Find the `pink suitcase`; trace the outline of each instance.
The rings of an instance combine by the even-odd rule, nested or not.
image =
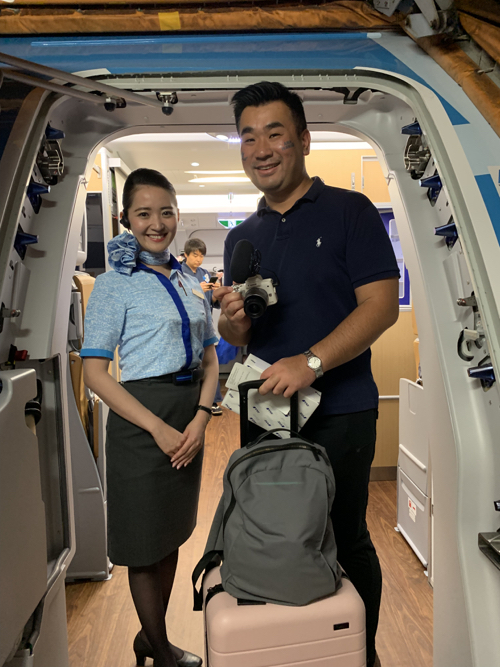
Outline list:
[[[341,588],[332,596],[305,606],[290,606],[270,604],[238,605],[238,600],[224,591],[209,596],[208,603],[204,603],[205,637],[205,667],[366,667],[365,638],[365,611],[363,602],[351,582],[344,576]],[[219,567],[209,570],[203,580],[203,598],[206,602],[208,590],[221,583]]]

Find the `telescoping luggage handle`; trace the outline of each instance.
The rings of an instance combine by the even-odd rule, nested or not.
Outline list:
[[[240,433],[241,447],[247,446],[249,438],[248,433],[249,429],[248,422],[248,393],[250,389],[259,389],[265,381],[261,379],[240,383],[238,387],[240,395]],[[299,408],[298,393],[295,392],[290,399],[290,432],[298,433],[299,428],[298,424]],[[284,430],[282,429],[274,429],[277,430]]]

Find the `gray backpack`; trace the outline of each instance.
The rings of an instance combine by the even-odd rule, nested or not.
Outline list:
[[[291,605],[304,605],[334,593],[341,584],[341,569],[337,562],[337,551],[330,516],[335,490],[335,482],[331,465],[323,447],[308,441],[298,435],[298,399],[296,393],[291,400],[291,437],[286,439],[269,438],[270,431],[233,453],[224,472],[222,497],[217,508],[203,557],[193,572],[195,610],[202,609],[202,594],[196,590],[196,583],[202,573],[222,560],[221,573],[223,590],[240,600]],[[260,380],[240,384],[241,442],[247,442],[248,390],[262,385]]]

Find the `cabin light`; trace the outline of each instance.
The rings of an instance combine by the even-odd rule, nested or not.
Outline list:
[[[194,162],[190,164],[192,165],[191,166],[195,167],[199,166],[199,163],[198,162]]]
[[[241,139],[240,138],[237,134],[224,134],[206,133],[210,136],[223,142],[233,144],[240,143]]]
[[[212,176],[208,177],[197,178],[189,180],[190,183],[236,183],[249,183],[250,179],[245,176]]]
[[[354,141],[323,141],[321,142],[311,142],[310,147],[310,151],[323,150],[371,150],[372,146],[368,142]]]
[[[183,173],[190,174],[197,174],[214,175],[245,174],[244,170],[208,170],[206,171],[197,170],[193,171],[187,171]]]

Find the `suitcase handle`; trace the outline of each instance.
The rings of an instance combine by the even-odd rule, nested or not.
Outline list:
[[[242,447],[248,444],[248,393],[250,389],[259,389],[266,380],[259,379],[245,382],[239,384],[238,388],[240,395],[240,446]],[[290,433],[294,432],[298,432],[299,428],[298,424],[299,410],[298,394],[296,391],[290,399]]]

